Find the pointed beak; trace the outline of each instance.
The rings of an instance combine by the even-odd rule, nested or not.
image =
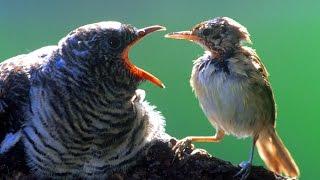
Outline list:
[[[192,31],[182,31],[178,32],[173,32],[165,35],[165,38],[178,39],[180,39],[192,41],[199,41],[200,39],[200,38],[192,33]]]
[[[153,32],[160,31],[165,31],[166,29],[165,27],[158,25],[153,25],[155,26],[151,26],[147,27],[137,30],[137,37],[129,44],[127,48],[123,51],[122,56],[130,71],[136,76],[142,79],[147,80],[158,86],[162,88],[165,88],[165,86],[160,79],[159,79],[150,73],[138,67],[131,63],[128,56],[130,48],[140,40],[147,35]]]
[[[165,27],[158,25],[153,25],[155,26],[144,27],[146,28],[139,29],[137,33],[138,33],[138,38],[140,39],[145,36],[153,32],[160,31],[165,31],[166,29]]]

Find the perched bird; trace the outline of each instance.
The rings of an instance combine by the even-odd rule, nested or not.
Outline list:
[[[115,170],[122,170],[135,163],[142,152],[155,140],[167,137],[164,128],[164,117],[144,100],[144,90],[136,90],[141,81],[148,80],[160,87],[164,87],[163,83],[153,75],[135,66],[129,59],[128,54],[131,47],[149,33],[165,29],[164,27],[157,25],[140,29],[119,22],[107,21],[87,25],[77,28],[60,40],[57,46],[44,47],[27,54],[17,56],[4,61],[0,65],[0,151],[1,165],[12,158],[7,155],[17,144],[21,145],[27,165],[31,173],[37,177],[56,178],[105,178]]]
[[[194,62],[190,83],[200,103],[202,109],[210,122],[216,128],[216,134],[213,136],[195,136],[188,137],[178,143],[175,148],[179,152],[183,150],[184,146],[193,142],[216,142],[221,141],[225,134],[231,134],[239,138],[253,137],[253,143],[249,161],[239,164],[242,168],[238,175],[245,179],[249,174],[253,158],[254,146],[256,145],[260,155],[268,167],[270,169],[278,174],[282,173],[293,178],[299,176],[299,170],[295,162],[277,134],[275,130],[276,108],[273,93],[268,78],[268,73],[261,61],[259,57],[253,49],[244,45],[243,42],[251,43],[249,34],[246,28],[231,18],[225,17],[218,17],[198,24],[189,31],[174,32],[166,35],[167,38],[180,39],[185,39],[197,43],[206,50],[205,54],[196,60]]]

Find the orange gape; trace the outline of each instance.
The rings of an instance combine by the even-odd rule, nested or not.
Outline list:
[[[165,86],[162,82],[161,80],[160,80],[156,77],[150,73],[138,67],[131,63],[131,62],[128,57],[128,54],[126,54],[121,58],[123,58],[127,67],[132,74],[141,79],[146,80],[147,80],[158,86],[162,88],[165,88]]]
[[[165,88],[165,86],[162,82],[161,80],[160,80],[150,73],[142,69],[137,67],[133,67],[131,70],[132,73],[138,77],[142,79],[148,80],[149,81],[162,88]]]
[[[131,62],[129,58],[129,51],[134,44],[135,44],[142,38],[150,33],[157,31],[161,31],[166,30],[166,28],[162,26],[156,25],[148,27],[141,29],[139,29],[137,33],[137,38],[133,41],[126,47],[122,53],[122,59],[124,60],[127,67],[130,72],[137,77],[143,79],[143,80],[147,80],[158,86],[162,88],[165,88],[165,86],[162,82],[162,81],[150,73],[136,66],[132,63]]]

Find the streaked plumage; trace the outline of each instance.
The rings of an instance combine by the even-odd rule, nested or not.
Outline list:
[[[282,173],[288,176],[295,177],[299,176],[299,169],[288,151],[277,134],[275,130],[276,108],[273,93],[268,78],[268,74],[266,69],[253,49],[243,45],[243,42],[251,43],[249,34],[246,28],[237,22],[227,17],[220,17],[207,21],[203,22],[197,25],[190,31],[184,31],[167,34],[166,37],[177,39],[185,39],[190,40],[202,46],[207,51],[204,55],[195,60],[191,76],[190,83],[200,103],[202,109],[210,122],[216,129],[216,135],[211,137],[200,137],[194,136],[188,137],[180,142],[176,148],[179,152],[180,145],[185,145],[187,141],[206,142],[217,142],[221,140],[225,134],[231,134],[240,138],[248,137],[253,137],[253,144],[249,161],[241,163],[242,170],[237,175],[241,175],[242,179],[246,179],[250,171],[253,155],[254,146],[256,143],[260,155],[268,167],[273,171],[280,174]]]
[[[0,100],[2,109],[0,124],[0,142],[5,140],[0,148],[6,147],[1,156],[5,159],[7,147],[16,145],[11,140],[15,138],[22,142],[26,157],[27,165],[35,176],[42,177],[64,178],[69,177],[106,178],[112,171],[124,169],[137,161],[139,154],[155,139],[168,138],[164,131],[164,118],[149,103],[144,100],[144,91],[136,89],[144,77],[137,73],[144,70],[139,69],[129,62],[128,53],[129,46],[152,31],[161,30],[161,26],[156,26],[139,30],[132,26],[115,22],[100,22],[78,28],[70,33],[55,46],[50,46],[39,49],[28,54],[22,55],[6,60],[0,64],[0,85],[2,89]],[[146,74],[153,78],[157,79],[150,74]]]

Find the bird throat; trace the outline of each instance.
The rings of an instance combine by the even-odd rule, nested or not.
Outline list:
[[[228,58],[231,56],[227,56],[224,54],[217,56],[212,56],[212,54],[210,53],[206,53],[201,59],[201,60],[199,64],[198,70],[201,71],[205,70],[208,66],[213,65],[215,70],[215,72],[223,72],[227,74],[230,74],[230,71],[228,65],[229,63]]]

